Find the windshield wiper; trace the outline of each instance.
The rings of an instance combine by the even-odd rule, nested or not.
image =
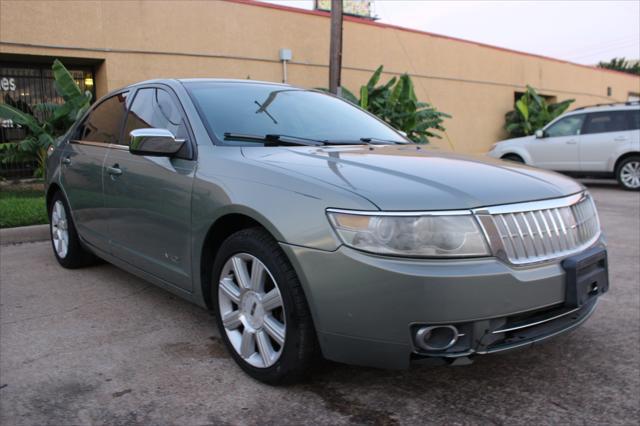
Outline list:
[[[359,141],[364,142],[370,144],[377,144],[381,145],[392,144],[408,144],[409,142],[402,141],[398,141],[383,139],[371,137],[364,137],[359,139],[361,140]]]
[[[408,144],[408,142],[397,141],[382,139],[368,137],[364,137],[357,140],[327,140],[326,143],[332,145],[360,145],[364,144],[371,145],[385,145],[404,144]]]
[[[319,146],[326,145],[326,142],[307,138],[285,135],[271,134],[267,134],[263,136],[257,135],[252,135],[228,132],[224,133],[224,140],[235,140],[249,142],[262,143],[266,146],[275,146],[290,145],[294,146],[298,145],[309,146]]]

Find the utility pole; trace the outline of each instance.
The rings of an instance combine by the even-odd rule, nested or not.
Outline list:
[[[342,51],[342,38],[343,16],[343,7],[342,0],[331,0],[331,26],[329,76],[329,86],[330,92],[339,96],[341,95],[341,73]]]

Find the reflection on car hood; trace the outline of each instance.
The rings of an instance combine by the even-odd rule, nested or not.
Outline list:
[[[247,158],[331,184],[363,196],[383,210],[435,210],[466,209],[492,205],[538,200],[559,197],[579,192],[583,187],[571,179],[555,173],[484,157],[469,157],[453,154],[442,153],[412,145],[403,146],[394,145],[390,146],[268,147],[243,147],[243,155]]]

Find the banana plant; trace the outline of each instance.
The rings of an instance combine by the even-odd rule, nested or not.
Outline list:
[[[566,111],[574,99],[567,100],[557,103],[548,103],[544,98],[539,95],[533,87],[527,85],[527,91],[514,103],[514,109],[505,115],[505,129],[511,137],[517,137],[531,135],[537,130],[542,128],[554,119]]]
[[[0,104],[0,117],[26,129],[27,135],[23,140],[0,143],[0,161],[4,163],[33,160],[37,160],[38,166],[35,172],[35,177],[41,177],[45,175],[46,155],[47,148],[52,145],[57,137],[65,133],[70,126],[83,114],[90,105],[92,94],[88,91],[83,93],[69,72],[57,58],[52,65],[55,91],[65,100],[63,104],[37,104],[32,109],[12,100],[7,96],[4,103]],[[44,118],[39,119],[33,112],[38,110]]]
[[[441,138],[434,130],[444,131],[442,124],[445,118],[451,118],[451,116],[438,110],[430,104],[418,101],[415,92],[413,83],[409,74],[404,74],[399,77],[393,77],[384,84],[379,84],[383,70],[383,66],[379,66],[365,85],[361,86],[359,92],[359,98],[346,88],[342,87],[342,98],[370,112],[397,129],[405,132],[410,139],[417,143],[427,143],[430,137]]]

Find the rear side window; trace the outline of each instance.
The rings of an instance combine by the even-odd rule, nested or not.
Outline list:
[[[588,113],[582,133],[583,134],[589,134],[624,131],[628,129],[626,111],[612,111],[608,112]]]
[[[172,132],[175,137],[179,139],[187,139],[187,134],[186,125],[180,109],[169,93],[161,89],[153,88],[147,88],[138,90],[129,111],[125,127],[125,131],[122,143],[128,145],[130,140],[129,132],[136,129],[147,128],[159,128],[166,129]]]
[[[126,99],[127,93],[125,92],[113,96],[99,104],[88,116],[80,127],[77,136],[80,140],[110,144],[117,144],[119,140],[120,132],[121,127],[126,108]]]
[[[629,124],[629,130],[636,130],[640,129],[640,109],[636,109],[638,110],[631,110],[627,111]]]

